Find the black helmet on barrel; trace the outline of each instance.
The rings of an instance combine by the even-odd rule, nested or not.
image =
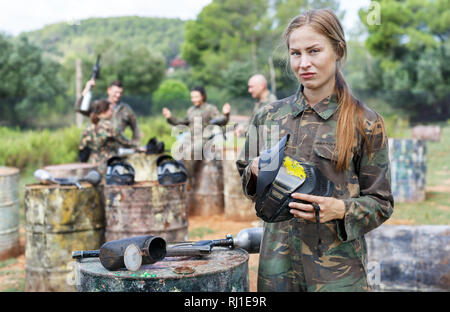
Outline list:
[[[130,185],[134,184],[135,170],[127,160],[121,157],[115,156],[108,159],[107,164],[106,180],[106,184],[111,185]]]
[[[156,161],[157,165],[158,177],[159,184],[164,185],[169,185],[173,184],[182,183],[187,180],[187,173],[184,164],[180,161],[173,159],[173,157],[169,155],[162,155]]]

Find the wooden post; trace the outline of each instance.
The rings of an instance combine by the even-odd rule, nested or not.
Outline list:
[[[275,70],[273,62],[273,58],[271,55],[268,60],[269,64],[270,72],[271,92],[274,94],[276,94],[276,83]]]
[[[76,101],[78,101],[81,96],[82,88],[82,63],[81,59],[77,58],[76,63]],[[81,128],[83,120],[83,115],[77,112],[76,113],[76,127]]]

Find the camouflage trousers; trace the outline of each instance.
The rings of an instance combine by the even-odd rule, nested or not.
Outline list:
[[[322,243],[322,256],[318,257],[317,248],[318,238],[316,228],[316,224],[302,219],[292,218],[291,220],[275,223],[265,223],[259,261],[258,282],[258,291],[282,291],[286,292],[303,291],[311,292],[320,291],[349,291],[370,291],[367,281],[366,270],[367,248],[363,237],[343,243],[337,236],[337,221],[331,221],[320,225],[320,236]]]

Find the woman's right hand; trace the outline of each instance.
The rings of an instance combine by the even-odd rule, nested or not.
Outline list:
[[[258,157],[254,159],[253,159],[250,165],[252,167],[250,167],[252,174],[256,177],[258,177],[259,169],[259,157]]]
[[[87,82],[83,91],[82,92],[83,97],[87,92],[88,92],[95,87],[96,84],[94,79],[92,79],[88,81]]]
[[[166,119],[172,118],[171,117],[172,115],[170,110],[165,107],[162,109],[162,113]]]

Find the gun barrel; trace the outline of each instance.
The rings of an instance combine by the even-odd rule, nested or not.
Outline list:
[[[98,250],[88,250],[86,251],[73,251],[72,254],[72,258],[75,259],[94,258],[99,256],[100,251]]]

